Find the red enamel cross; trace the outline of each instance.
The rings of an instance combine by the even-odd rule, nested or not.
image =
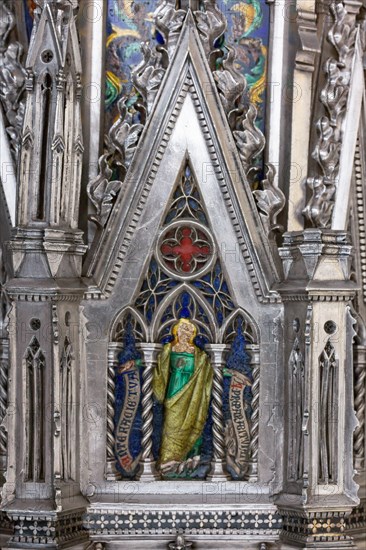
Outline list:
[[[199,256],[206,256],[210,254],[210,247],[207,245],[198,245],[194,243],[191,237],[192,230],[188,227],[184,227],[181,232],[182,236],[178,245],[172,246],[165,244],[161,245],[161,250],[164,255],[169,254],[177,256],[181,259],[182,264],[181,268],[183,272],[190,272],[192,259]]]

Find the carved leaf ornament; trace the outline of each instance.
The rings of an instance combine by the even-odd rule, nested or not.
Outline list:
[[[328,58],[322,69],[326,77],[326,82],[320,94],[320,99],[327,113],[319,119],[317,123],[318,138],[312,155],[319,167],[317,175],[307,177],[307,185],[311,191],[311,197],[302,213],[314,227],[327,228],[331,227],[331,222],[335,201],[340,156],[342,144],[342,127],[348,99],[352,60],[354,51],[357,29],[351,25],[351,19],[342,1],[338,1],[330,5],[330,10],[333,17],[333,24],[328,34],[328,40],[338,56]]]
[[[176,4],[169,0],[164,0],[159,3],[154,15],[155,26],[165,44],[152,47],[147,44],[142,44],[143,60],[132,73],[132,81],[135,87],[134,98],[122,98],[119,105],[120,115],[119,119],[109,132],[106,142],[106,148],[99,162],[99,174],[88,184],[88,194],[97,212],[88,218],[102,227],[106,225],[116,197],[120,191],[128,168],[131,162],[144,126],[152,111],[153,105],[169,64],[173,58],[176,45],[189,9],[176,9]],[[247,85],[245,77],[238,70],[235,63],[236,53],[234,48],[219,45],[227,27],[227,22],[222,12],[218,9],[214,0],[206,0],[203,4],[202,9],[194,11],[193,15],[206,57],[214,77],[222,104],[235,139],[240,157],[249,182],[254,181],[262,169],[258,164],[265,145],[265,137],[256,124],[257,111],[254,104],[246,105],[243,96]],[[285,198],[275,181],[275,170],[273,166],[266,166],[266,178],[252,186],[257,188],[254,193],[263,226],[267,235],[282,228],[277,222],[277,217],[285,205]]]

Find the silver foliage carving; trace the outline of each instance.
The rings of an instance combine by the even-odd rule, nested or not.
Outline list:
[[[334,182],[337,172],[339,164],[340,150],[340,144],[338,141],[334,141],[335,132],[331,122],[327,117],[322,117],[317,124],[317,131],[319,138],[313,153],[313,157],[318,163],[325,177],[324,179],[328,177],[330,181]]]
[[[346,106],[348,95],[348,75],[344,75],[341,69],[341,64],[331,57],[326,62],[324,66],[324,71],[327,76],[327,82],[320,94],[320,98],[328,112],[330,119],[330,126],[337,126],[337,121],[339,116]]]
[[[263,151],[265,146],[265,138],[262,132],[258,128],[255,123],[257,114],[255,106],[251,104],[241,122],[242,130],[236,130],[233,132],[239,152],[240,157],[247,175],[252,171],[257,169],[252,166],[254,160],[256,160]]]
[[[6,131],[8,135],[14,159],[17,159],[21,142],[21,135],[25,106],[25,99],[24,95],[26,78],[26,72],[22,64],[23,48],[19,41],[9,41],[10,34],[15,26],[15,17],[11,9],[11,3],[7,1],[3,1],[0,5],[0,19],[2,23],[0,27],[0,100],[5,118]]]
[[[225,17],[221,11],[217,8],[215,0],[207,0],[204,2],[205,6],[205,11],[195,11],[194,15],[197,23],[197,27],[200,34],[202,43],[208,60],[212,68],[214,68],[216,59],[221,54],[221,50],[215,46],[216,42],[224,33],[227,27],[227,22]]]
[[[334,23],[328,34],[328,40],[335,48],[338,54],[338,59],[340,64],[345,67],[352,56],[354,49],[355,41],[357,30],[350,22],[348,17],[348,13],[344,5],[343,0],[330,4],[330,10],[334,19]]]
[[[331,217],[334,205],[333,199],[336,189],[335,185],[331,181],[327,181],[321,177],[307,178],[307,184],[312,192],[312,196],[303,212],[306,217],[317,227],[327,227]]]
[[[268,235],[275,231],[283,231],[282,226],[277,222],[277,218],[283,209],[286,202],[284,194],[274,182],[275,170],[274,166],[271,164],[267,164],[266,167],[267,172],[266,177],[262,182],[262,189],[256,190],[253,193],[256,198],[260,216],[264,227]]]
[[[213,72],[214,77],[219,91],[220,98],[228,118],[229,124],[233,130],[236,126],[238,117],[243,114],[242,101],[242,97],[247,85],[245,77],[236,69],[234,64],[236,56],[236,53],[234,49],[229,47],[226,59],[224,59],[222,65],[224,70],[218,70]]]
[[[128,168],[131,162],[141,133],[143,128],[143,124],[133,124],[131,115],[127,110],[125,103],[126,99],[122,98],[119,103],[120,116],[116,123],[112,126],[106,139],[107,152],[100,157],[99,162],[99,172],[96,178],[90,181],[87,187],[87,193],[96,210],[96,214],[90,215],[89,219],[101,227],[104,227],[108,219],[116,197],[120,191]],[[114,173],[118,174],[119,178],[115,180],[113,178]]]
[[[228,48],[228,53],[222,63],[221,69],[213,72],[222,104],[226,113],[238,150],[241,161],[249,182],[254,188],[256,184],[256,177],[261,168],[258,163],[265,146],[265,138],[262,132],[256,125],[257,110],[254,104],[245,105],[244,94],[247,85],[245,77],[235,68],[236,51],[232,48]],[[265,167],[266,177],[259,183],[259,188],[253,191],[261,219],[265,230],[268,235],[275,231],[283,231],[282,227],[277,222],[277,217],[283,209],[286,203],[285,196],[275,183],[275,167],[268,163]]]
[[[120,191],[130,160],[121,163],[122,176],[116,177],[114,167],[116,149],[124,159],[126,142],[132,143],[131,158],[145,123],[151,112],[160,87],[175,50],[189,7],[185,5],[178,6],[174,0],[160,0],[153,16],[156,28],[163,38],[165,46],[156,46],[152,48],[147,44],[142,44],[143,60],[132,74],[132,82],[140,97],[128,110],[121,106],[126,104],[127,98],[120,100],[120,118],[116,124],[121,126],[125,122],[124,131],[112,137],[110,129],[105,151],[99,162],[99,174],[88,184],[88,194],[96,209],[96,214],[88,218],[103,228],[106,224],[117,195]],[[218,9],[214,0],[206,0],[193,14],[202,45],[214,77],[222,104],[235,139],[243,166],[250,184],[255,178],[262,167],[257,166],[265,146],[265,137],[256,124],[257,111],[254,104],[245,105],[244,95],[247,85],[245,77],[235,66],[236,50],[227,45],[224,50],[216,45],[227,28],[227,22],[223,13]],[[255,196],[265,230],[269,233],[283,229],[277,222],[277,217],[285,205],[284,195],[274,183],[275,172],[273,166],[268,165],[266,177],[260,184]],[[140,124],[134,123],[139,112]]]
[[[158,5],[154,13],[154,21],[157,29],[163,37],[167,49],[170,57],[174,51],[176,43],[179,37],[186,15],[186,10],[182,9],[176,9],[176,4],[175,0],[161,0]]]
[[[321,117],[317,123],[318,139],[312,155],[318,165],[318,174],[307,177],[307,185],[311,191],[311,197],[302,213],[314,227],[326,228],[331,226],[331,219],[335,201],[339,163],[342,141],[342,126],[347,104],[351,74],[351,67],[357,30],[342,1],[339,1],[330,5],[330,10],[334,21],[327,38],[334,49],[337,56],[328,58],[323,69],[326,78],[326,82],[320,94],[320,99],[325,109],[326,115]]]
[[[151,112],[154,101],[165,73],[165,68],[168,66],[167,51],[163,48],[156,47],[155,50],[150,48],[148,44],[142,44],[142,49],[144,56],[143,60],[132,73],[132,80],[135,87],[143,98],[146,106],[147,113]]]
[[[117,196],[122,186],[122,182],[117,180],[113,181],[109,181],[112,175],[112,169],[110,168],[107,160],[109,155],[105,154],[99,160],[99,175],[87,185],[87,192],[89,197],[96,209],[96,215],[90,215],[89,219],[98,225],[104,227],[107,221],[113,205],[115,197]]]
[[[144,59],[135,69],[132,73],[132,82],[140,97],[127,109],[126,105],[129,97],[123,96],[119,101],[118,106],[120,114],[119,118],[109,131],[105,141],[105,150],[99,161],[99,168],[98,175],[89,182],[87,188],[88,195],[97,212],[89,216],[89,220],[103,228],[106,224],[116,199],[122,187],[129,166],[131,162],[147,118],[150,113],[168,64],[168,53],[165,48],[158,46],[152,49],[148,44],[142,44]],[[157,9],[154,16],[156,24],[160,31],[169,34],[171,24],[166,14],[177,11],[165,1]]]

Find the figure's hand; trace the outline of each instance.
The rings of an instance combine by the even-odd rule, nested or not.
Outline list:
[[[180,464],[180,462],[176,461],[170,461],[160,465],[160,470],[163,475],[167,474],[168,473],[176,473],[177,470]]]
[[[125,363],[119,366],[118,369],[118,373],[121,374],[124,372],[131,370],[135,365],[135,360],[130,360]]]

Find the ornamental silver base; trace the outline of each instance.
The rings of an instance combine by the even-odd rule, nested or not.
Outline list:
[[[230,476],[225,472],[226,466],[226,462],[223,460],[214,460],[212,463],[212,467],[210,472],[207,477],[207,481],[212,482],[221,482],[225,481],[230,480]]]
[[[151,460],[146,460],[141,462],[141,468],[139,476],[139,481],[156,481],[160,479],[160,477],[156,469],[156,465],[155,461]]]
[[[83,526],[83,516],[85,512],[85,508],[80,508],[68,509],[60,512],[50,509],[50,501],[39,501],[39,505],[47,510],[32,510],[20,504],[18,510],[8,510],[4,513],[5,519],[9,523],[11,531],[9,536],[6,539],[6,533],[3,534],[3,527],[0,523],[2,541],[7,541],[0,546],[2,550],[16,549],[20,550],[32,548],[32,549],[55,550],[53,549],[75,548],[79,545],[85,545],[88,541],[88,533]],[[81,500],[77,495],[74,499]]]
[[[121,480],[122,477],[120,473],[116,470],[115,464],[115,460],[108,460],[107,462],[105,474],[105,479],[108,481],[116,481]]]

